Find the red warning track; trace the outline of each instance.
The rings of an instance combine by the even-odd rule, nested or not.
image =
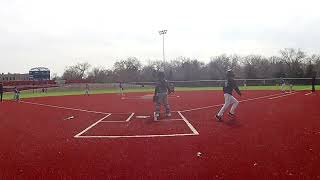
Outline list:
[[[179,92],[170,98],[170,104],[174,112],[172,117],[162,119],[155,123],[151,117],[154,107],[150,99],[146,98],[147,94],[139,93],[127,94],[124,99],[120,95],[109,94],[101,95],[54,97],[28,99],[23,102],[5,102],[0,104],[0,134],[1,138],[0,149],[0,179],[315,179],[320,178],[320,146],[319,142],[320,134],[320,112],[317,105],[320,99],[319,95],[309,94],[302,92],[284,94],[274,91],[247,91],[244,96],[237,99],[241,102],[238,109],[236,120],[229,120],[226,115],[222,123],[215,122],[214,116],[223,102],[223,96],[221,92],[200,91],[202,92]]]

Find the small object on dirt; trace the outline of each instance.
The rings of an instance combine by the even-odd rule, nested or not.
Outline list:
[[[255,162],[253,165],[254,167],[258,165],[259,164]]]
[[[197,156],[200,157],[202,156],[202,153],[201,152],[197,152]]]
[[[69,120],[74,119],[74,116],[71,116],[65,119],[63,120]]]

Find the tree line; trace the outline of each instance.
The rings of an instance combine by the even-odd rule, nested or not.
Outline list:
[[[300,49],[287,48],[287,49],[280,50],[277,56],[266,57],[261,55],[249,55],[245,56],[233,55],[228,55],[224,54],[211,57],[207,64],[196,59],[192,59],[187,57],[178,57],[165,63],[161,60],[149,60],[146,64],[142,64],[140,60],[134,57],[130,57],[125,59],[121,59],[115,62],[112,68],[98,67],[93,67],[88,63],[79,63],[75,65],[66,67],[65,71],[61,77],[55,77],[67,80],[88,80],[92,82],[102,83],[113,82],[146,82],[155,81],[157,73],[164,68],[168,80],[184,81],[197,80],[220,80],[225,78],[225,73],[227,69],[232,68],[235,73],[237,78],[248,79],[281,78],[310,78],[320,73],[320,55],[316,54],[308,55],[307,53]]]

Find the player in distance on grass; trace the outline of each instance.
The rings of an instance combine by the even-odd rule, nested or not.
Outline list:
[[[312,93],[315,93],[316,77],[314,75],[312,78],[312,84],[311,82],[312,86]]]
[[[285,88],[286,84],[284,79],[281,78],[280,82],[281,86],[281,90],[284,94],[285,92]]]
[[[124,90],[122,82],[119,82],[119,87],[120,93],[123,97],[124,94],[123,93]]]
[[[90,85],[86,84],[85,91],[85,95],[89,96],[89,86]]]
[[[16,86],[14,89],[14,100],[18,102],[20,99],[20,92],[18,88]]]
[[[160,117],[160,113],[161,105],[165,106],[166,116],[169,117],[171,116],[170,107],[168,101],[168,94],[172,93],[171,92],[171,89],[165,77],[165,73],[163,72],[159,72],[158,76],[158,80],[156,83],[155,90],[153,98],[153,101],[156,105],[156,111],[154,115],[155,116],[154,119],[156,120]]]
[[[0,102],[4,101],[3,100],[3,96],[4,90],[3,84],[4,83],[0,82],[0,94],[1,98]]]
[[[227,73],[226,77],[227,79],[225,82],[223,89],[225,102],[223,106],[216,116],[215,116],[218,122],[222,121],[222,117],[224,113],[228,108],[231,104],[232,105],[231,109],[229,113],[230,116],[233,117],[235,116],[235,111],[239,103],[237,99],[236,100],[232,94],[233,90],[235,90],[240,96],[242,95],[234,79],[234,74],[232,70],[228,70]]]

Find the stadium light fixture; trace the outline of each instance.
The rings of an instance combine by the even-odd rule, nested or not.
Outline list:
[[[163,69],[165,72],[165,62],[166,64],[165,58],[165,54],[164,41],[165,34],[167,33],[167,30],[162,30],[158,32],[160,33],[159,34],[163,36],[163,60],[164,66],[163,64]]]

